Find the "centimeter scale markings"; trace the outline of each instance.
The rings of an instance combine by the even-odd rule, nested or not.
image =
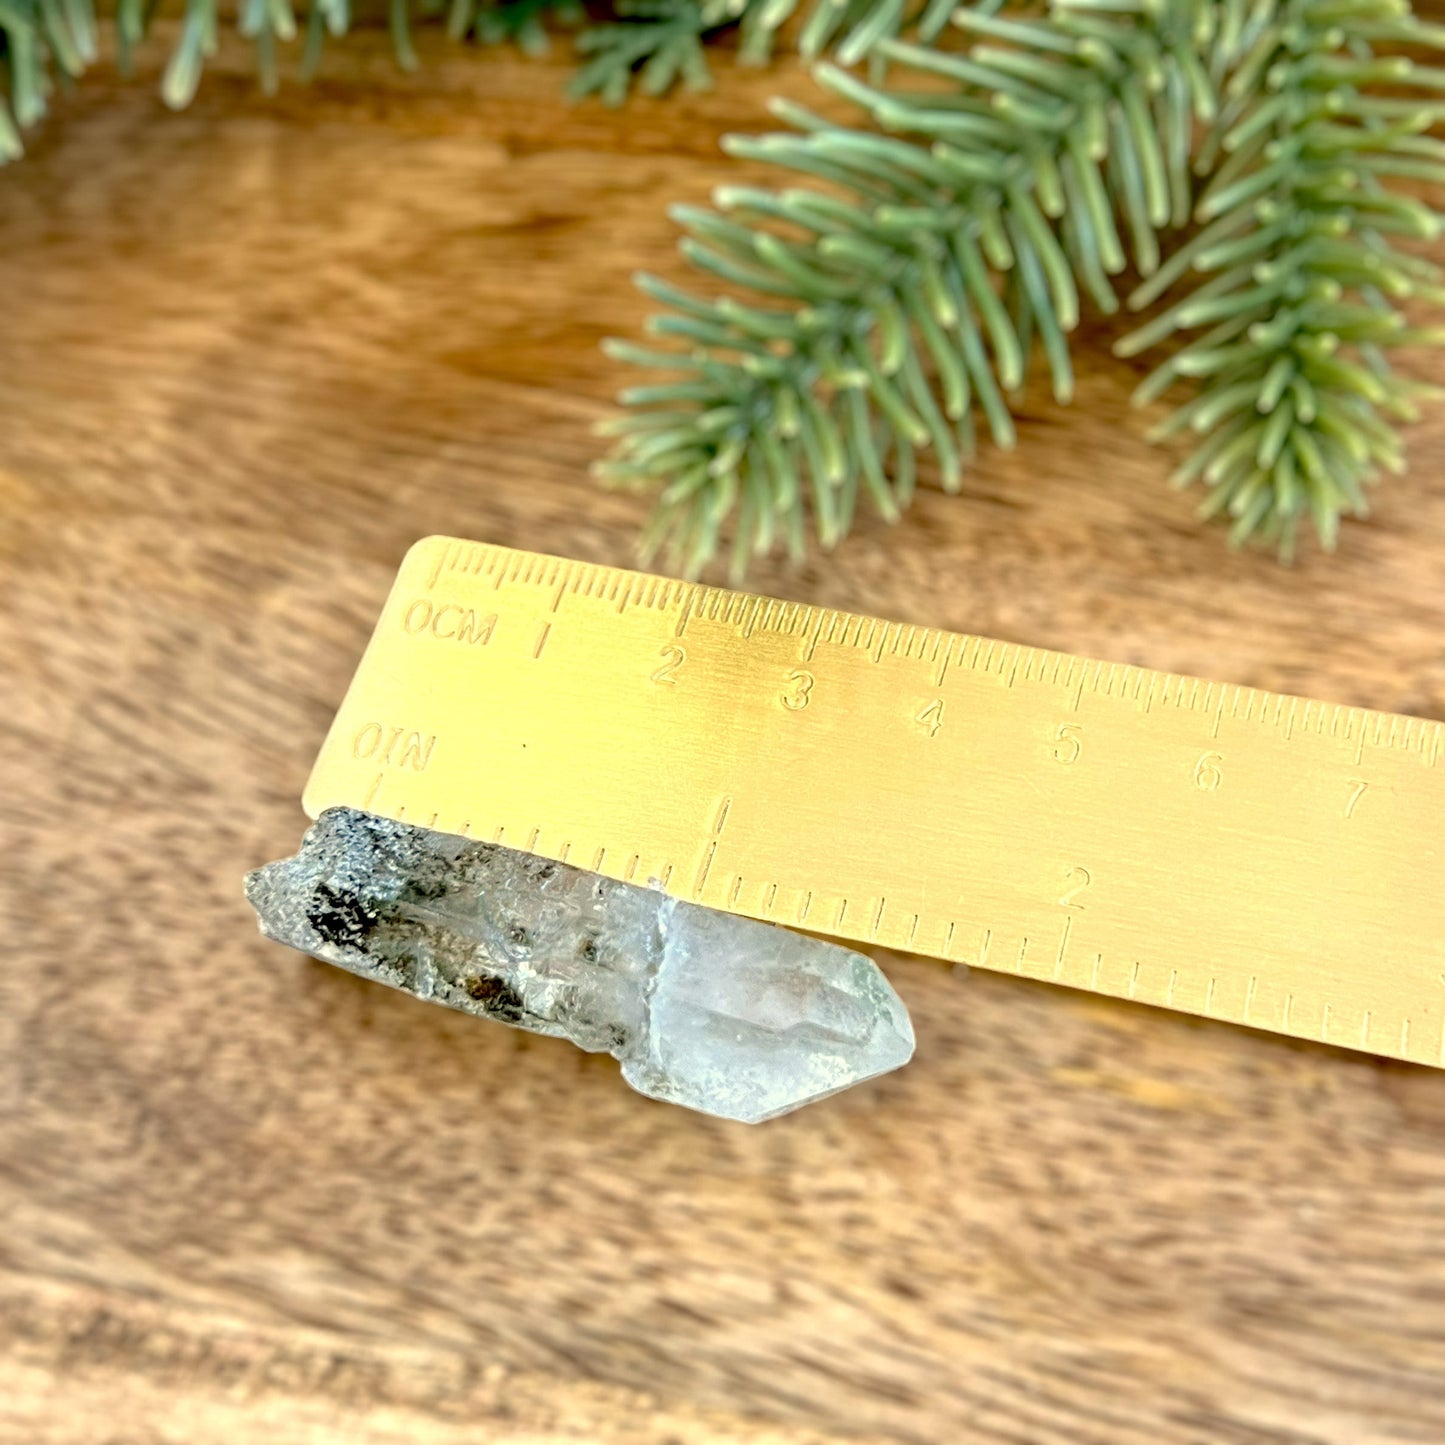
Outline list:
[[[554,858],[743,915],[1437,1066],[1445,1066],[1445,892],[1440,841],[1445,808],[1441,723],[1296,698],[438,536],[410,550],[305,790],[308,813],[343,804]]]

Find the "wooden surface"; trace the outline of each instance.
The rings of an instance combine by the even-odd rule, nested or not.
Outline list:
[[[90,78],[0,184],[0,568],[0,1440],[28,1445],[250,1442],[1010,1442],[1438,1442],[1445,1438],[1445,1075],[897,956],[883,958],[918,1026],[918,1060],[904,1072],[758,1130],[715,1123],[631,1095],[611,1062],[420,1005],[263,942],[239,893],[241,872],[297,843],[302,780],[405,546],[437,530],[626,563],[643,503],[595,491],[584,470],[619,376],[596,345],[641,319],[629,273],[672,264],[666,206],[740,173],[715,154],[719,131],[760,125],[767,91],[807,81],[723,70],[717,94],[612,112],[560,102],[562,66],[427,47],[421,75],[397,76],[380,40],[335,49],[321,84],[264,101],[232,49],[183,117],[163,114],[149,83]],[[1311,555],[1289,572],[1198,527],[1124,400],[1138,372],[1086,336],[1078,405],[1067,411],[1032,393],[1016,454],[987,456],[957,500],[928,491],[898,528],[868,524],[831,559],[758,569],[756,584],[786,596],[1377,707],[1445,717],[1445,410],[1410,436],[1412,466],[1333,562]]]

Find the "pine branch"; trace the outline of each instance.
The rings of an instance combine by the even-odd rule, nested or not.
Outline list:
[[[582,30],[577,47],[588,58],[571,87],[574,96],[598,94],[613,104],[624,100],[635,80],[648,93],[661,93],[677,82],[698,89],[711,83],[703,43],[742,23],[741,59],[760,63],[768,58],[780,27],[794,15],[800,0],[614,0],[614,20]],[[97,28],[93,0],[0,0],[0,50],[9,79],[9,105],[0,95],[0,165],[23,154],[21,131],[43,117],[54,77],[76,80],[97,57]],[[450,37],[488,44],[514,42],[530,56],[546,53],[549,24],[577,27],[587,19],[580,0],[386,0],[385,11],[398,63],[408,71],[419,65],[411,35],[415,19],[445,19]],[[808,7],[800,28],[799,48],[810,57],[835,44],[847,64],[865,55],[879,41],[910,29],[927,41],[939,33],[958,0],[802,0]],[[239,0],[238,30],[256,42],[258,75],[267,94],[278,88],[280,50],[305,29],[299,72],[304,80],[315,74],[327,37],[345,36],[354,21],[350,0],[311,0],[300,26],[290,0]],[[163,76],[162,95],[168,105],[179,110],[191,102],[217,43],[220,0],[184,0],[180,36]],[[149,30],[158,0],[116,0],[115,22],[118,58],[123,72]],[[1002,0],[974,0],[983,10],[996,10]]]
[[[1445,341],[1445,331],[1412,327],[1401,307],[1415,301],[1445,302],[1439,268],[1408,253],[1394,238],[1429,242],[1441,235],[1442,217],[1415,197],[1389,189],[1393,178],[1445,184],[1445,144],[1421,134],[1445,118],[1445,103],[1430,95],[1445,88],[1445,72],[1377,53],[1378,47],[1445,47],[1445,28],[1425,26],[1390,0],[1295,0],[1254,21],[1244,59],[1224,88],[1224,107],[1201,150],[1201,168],[1211,176],[1196,213],[1205,228],[1131,298],[1131,306],[1147,306],[1185,275],[1208,277],[1116,349],[1130,355],[1177,334],[1193,338],[1142,384],[1137,399],[1150,401],[1178,378],[1201,378],[1196,396],[1155,431],[1159,438],[1190,430],[1204,439],[1174,477],[1181,486],[1200,480],[1209,488],[1202,514],[1227,514],[1236,544],[1257,535],[1292,557],[1301,525],[1312,525],[1327,550],[1335,545],[1341,514],[1367,512],[1366,487],[1381,471],[1403,471],[1402,443],[1392,421],[1413,419],[1422,389],[1393,372],[1384,353],[1392,346]],[[1369,93],[1381,81],[1391,86],[1389,97]]]
[[[595,57],[577,76],[570,89],[574,97],[597,93],[610,104],[621,104],[636,78],[644,93],[662,94],[679,78],[687,89],[708,89],[712,81],[702,43],[739,24],[742,38],[738,54],[744,64],[765,64],[772,55],[779,31],[797,14],[800,0],[619,0],[620,23],[591,28],[579,39],[579,49]],[[881,43],[907,33],[923,44],[935,41],[961,3],[989,15],[999,10],[1004,0],[811,0],[798,29],[797,49],[810,60],[831,49],[845,66],[874,55]]]
[[[19,131],[43,117],[52,84],[51,65],[67,80],[79,76],[97,55],[95,17],[89,0],[0,0],[0,36],[9,74],[9,107],[0,102],[0,163],[18,157],[23,149]]]
[[[1137,352],[1177,332],[1205,330],[1140,388],[1146,401],[1178,376],[1205,377],[1203,392],[1170,423],[1207,438],[1180,478],[1204,475],[1212,488],[1207,508],[1233,514],[1237,540],[1257,530],[1289,549],[1304,515],[1329,543],[1341,508],[1359,509],[1361,485],[1376,465],[1399,466],[1398,440],[1379,412],[1407,415],[1412,391],[1383,364],[1385,343],[1437,338],[1407,327],[1387,297],[1437,296],[1434,269],[1386,243],[1391,234],[1433,235],[1439,222],[1421,203],[1387,190],[1386,177],[1437,178],[1438,145],[1419,133],[1440,115],[1434,104],[1366,96],[1360,86],[1409,79],[1401,64],[1370,58],[1371,43],[1436,43],[1435,34],[1389,0],[1055,0],[1046,20],[1024,23],[960,9],[954,20],[978,39],[961,56],[887,41],[876,48],[900,76],[925,71],[952,86],[879,90],[827,66],[818,77],[860,105],[872,128],[838,127],[791,106],[779,111],[801,134],[730,140],[733,153],[771,161],[805,184],[774,190],[724,188],[714,210],[682,210],[685,256],[730,289],[704,297],[647,277],[642,288],[669,309],[648,323],[653,334],[680,339],[681,351],[613,343],[611,354],[673,375],[623,394],[629,412],[608,427],[620,440],[600,473],[608,483],[660,492],[644,544],[696,572],[731,527],[733,572],[780,541],[802,552],[808,513],[825,549],[846,533],[861,491],[892,520],[912,496],[920,454],[932,452],[945,489],[957,490],[977,408],[998,444],[1014,440],[1006,399],[1021,383],[1030,337],[1037,336],[1062,401],[1072,392],[1067,334],[1078,320],[1080,292],[1103,313],[1117,309],[1112,279],[1131,261],[1147,279],[1130,300],[1144,306],[1195,267],[1210,277],[1122,346]],[[1161,236],[1198,219],[1206,228],[1161,266]],[[1195,213],[1191,166],[1208,181]],[[1414,71],[1418,85],[1441,88],[1434,72]]]
[[[1081,288],[1103,312],[1118,309],[1111,277],[1132,261],[1146,275],[1158,265],[1157,231],[1188,219],[1190,130],[1212,114],[1213,93],[1195,80],[1197,36],[1216,8],[1209,0],[1163,0],[1149,8],[1080,2],[1045,21],[1008,21],[960,10],[957,21],[983,38],[962,56],[889,41],[878,47],[898,72],[923,72],[953,82],[951,88],[878,89],[825,65],[818,79],[858,104],[885,133],[835,126],[791,104],[775,108],[798,132],[725,142],[731,153],[771,161],[812,184],[778,190],[724,187],[713,210],[679,209],[687,259],[733,289],[703,298],[647,276],[643,289],[669,308],[648,329],[687,348],[667,351],[613,342],[612,355],[677,375],[623,394],[632,412],[609,426],[621,441],[599,472],[609,483],[662,490],[645,543],[695,572],[713,553],[726,520],[733,524],[733,572],[781,538],[796,555],[804,549],[807,501],[821,544],[829,548],[848,530],[861,492],[891,521],[911,499],[920,453],[932,452],[946,490],[957,490],[972,446],[975,405],[997,444],[1012,445],[1014,429],[1006,398],[1022,385],[1029,339],[1037,334],[1061,401],[1073,387],[1066,336],[1079,321]],[[1129,199],[1122,234],[1109,197]]]
[[[586,14],[579,0],[483,0],[452,0],[448,14],[448,34],[457,41],[471,35],[481,44],[514,43],[528,56],[539,57],[550,50],[547,22],[576,27],[585,23]]]
[[[708,89],[712,80],[702,47],[705,37],[736,21],[742,0],[618,0],[618,22],[590,27],[578,39],[578,51],[591,57],[574,78],[568,90],[576,99],[595,93],[609,104],[618,105],[626,98],[636,77],[640,89],[646,94],[662,94],[680,80],[690,90]]]

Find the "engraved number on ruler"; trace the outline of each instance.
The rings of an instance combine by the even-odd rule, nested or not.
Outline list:
[[[1223,761],[1222,755],[1217,752],[1206,752],[1199,759],[1194,768],[1193,776],[1196,786],[1203,791],[1212,792],[1219,788],[1223,780],[1221,766]]]
[[[489,643],[498,622],[498,613],[480,616],[477,610],[450,603],[438,606],[429,598],[417,598],[410,603],[402,617],[403,630],[410,635],[428,633],[439,640],[484,646]]]
[[[1349,796],[1344,809],[1344,817],[1348,819],[1352,818],[1359,803],[1369,786],[1367,781],[1359,779],[1351,779]]]
[[[662,648],[659,655],[663,658],[662,663],[650,675],[652,681],[675,686],[677,673],[686,659],[686,653],[683,647],[676,645],[669,645]]]
[[[815,682],[815,678],[811,672],[801,669],[794,669],[788,675],[789,686],[782,691],[780,699],[784,706],[793,711],[801,710],[808,705]]]
[[[385,727],[379,722],[369,721],[358,730],[352,740],[352,756],[359,761],[369,760],[384,766],[409,766],[416,772],[424,771],[431,760],[437,741],[436,734],[427,734],[397,726]]]
[[[935,736],[942,725],[944,710],[944,703],[942,699],[935,699],[927,705],[916,715],[915,720],[926,728],[930,737]]]
[[[1073,866],[1066,871],[1066,887],[1057,900],[1060,905],[1069,908],[1082,910],[1086,905],[1078,899],[1093,883],[1091,871],[1081,866]]]
[[[1053,758],[1061,763],[1072,764],[1079,760],[1083,749],[1081,725],[1072,723],[1060,723],[1056,731],[1052,752]]]

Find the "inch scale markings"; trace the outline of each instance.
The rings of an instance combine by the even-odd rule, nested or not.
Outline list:
[[[1445,1064],[1445,911],[1436,882],[1445,859],[1441,725],[1244,688],[455,539],[431,538],[410,552],[316,765],[304,800],[309,812],[342,803],[593,863],[613,877],[661,883],[710,906],[817,926],[859,943],[910,949],[1135,1000],[1437,1065]]]

